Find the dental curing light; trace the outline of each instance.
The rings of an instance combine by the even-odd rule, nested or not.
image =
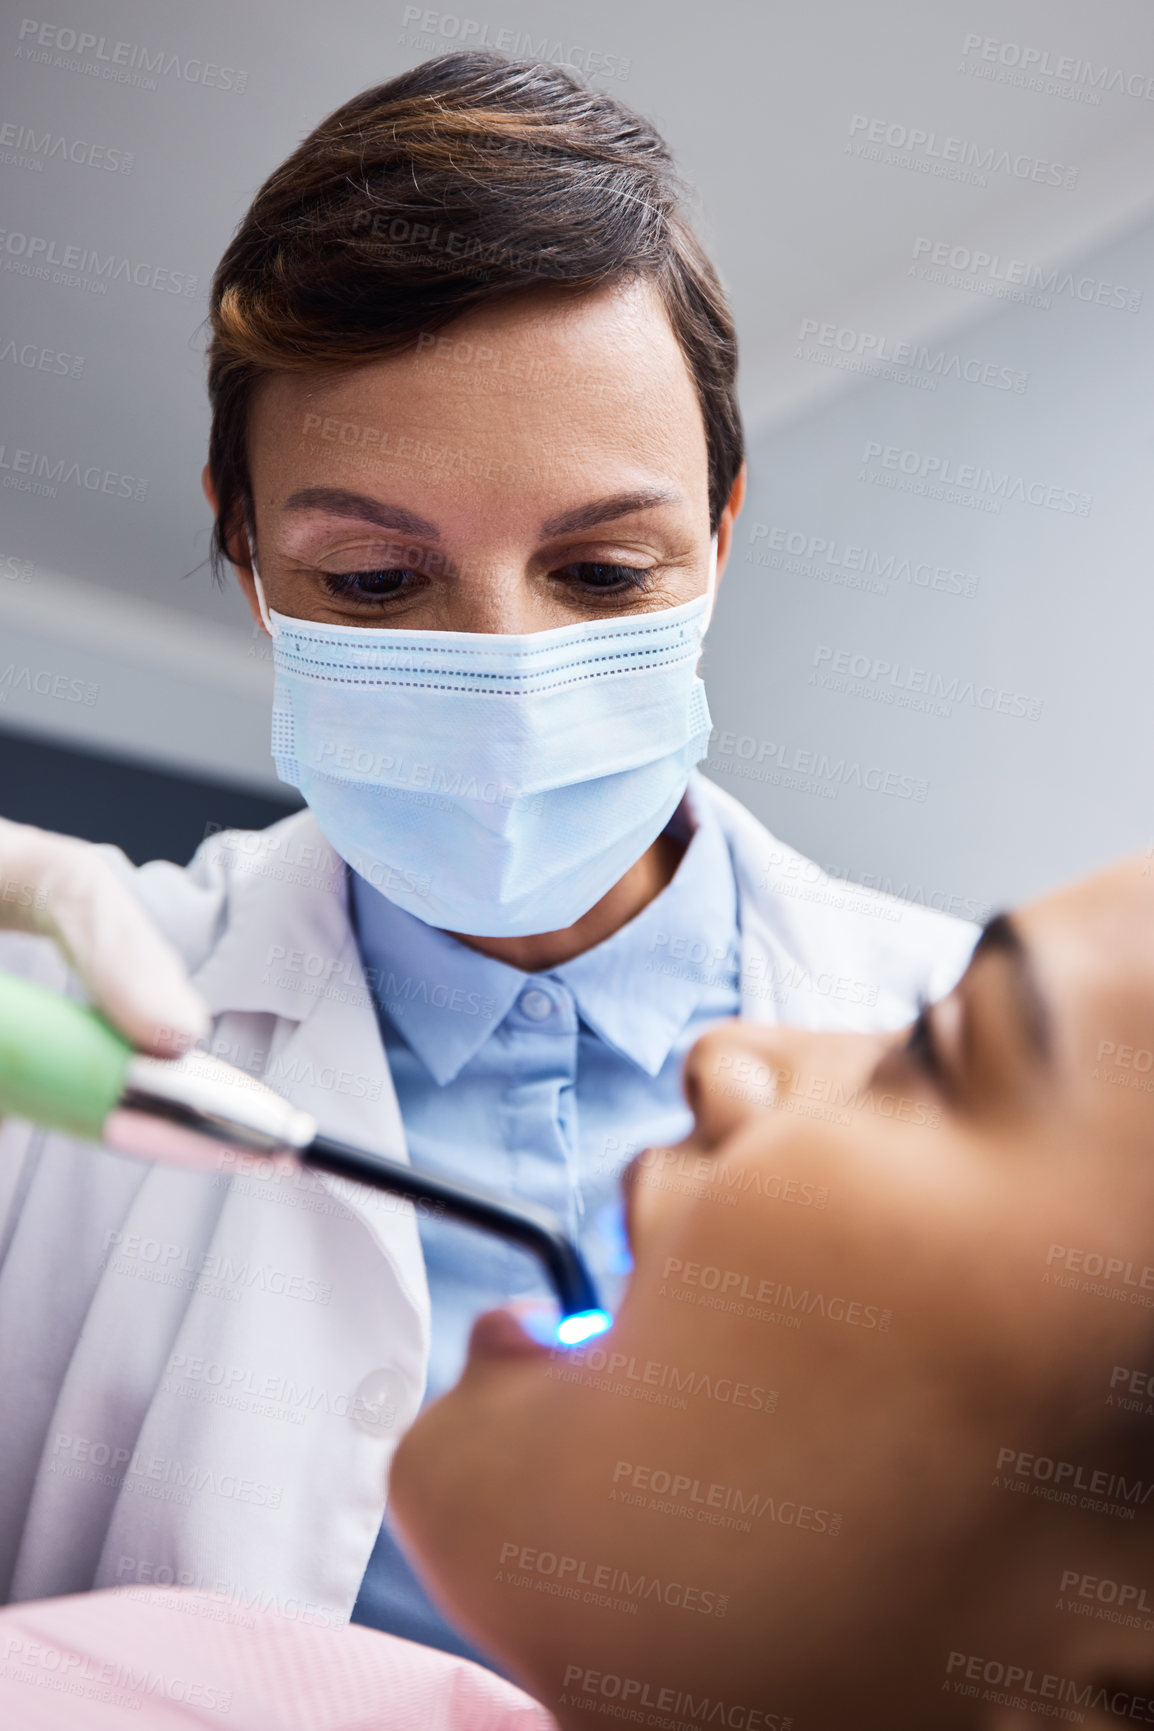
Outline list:
[[[98,1012],[29,981],[0,973],[0,1117],[10,1115],[124,1152],[170,1164],[221,1172],[221,1147],[322,1171],[402,1197],[521,1246],[540,1262],[561,1306],[556,1343],[572,1347],[612,1326],[579,1251],[552,1210],[530,1202],[510,1202],[489,1190],[341,1144],[319,1134],[316,1121],[262,1083],[213,1055],[195,1049],[174,1060],[138,1054]]]

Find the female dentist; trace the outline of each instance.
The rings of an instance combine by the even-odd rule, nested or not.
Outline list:
[[[262,187],[217,270],[211,305],[209,498],[217,569],[234,566],[276,664],[272,754],[309,808],[260,833],[213,835],[185,871],[163,861],[135,870],[112,848],[87,850],[151,914],[182,958],[212,1017],[211,1048],[269,1082],[342,1140],[477,1178],[565,1213],[608,1291],[621,1271],[607,1216],[621,1168],[641,1145],[678,1140],[692,1121],[680,1091],[681,1060],[702,1029],[724,1017],[861,1031],[898,1027],[961,975],[975,929],[939,914],[829,881],[696,771],[712,725],[696,666],[745,489],[733,325],[719,282],[680,210],[667,147],[647,122],[553,66],[467,52],[429,62],[353,99],[320,125]],[[0,1377],[14,1399],[0,1435],[0,1594],[19,1600],[138,1580],[215,1586],[306,1617],[359,1620],[459,1652],[471,1651],[427,1602],[382,1520],[388,1459],[421,1402],[455,1380],[478,1311],[541,1291],[528,1261],[334,1179],[251,1170],[177,1172],[12,1124],[0,1149]],[[41,938],[21,939],[20,967],[61,981],[65,967]]]

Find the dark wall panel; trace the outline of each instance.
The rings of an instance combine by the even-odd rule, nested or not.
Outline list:
[[[287,787],[283,801],[212,781],[52,745],[8,732],[0,732],[0,816],[96,841],[117,843],[136,863],[161,857],[185,864],[211,827],[263,828],[300,806],[300,801]]]

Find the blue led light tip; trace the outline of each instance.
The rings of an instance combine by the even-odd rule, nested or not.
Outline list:
[[[566,1346],[574,1346],[605,1332],[612,1327],[612,1317],[603,1309],[592,1309],[565,1317],[557,1324],[556,1337],[558,1344]]]

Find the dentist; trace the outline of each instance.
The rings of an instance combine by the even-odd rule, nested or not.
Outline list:
[[[680,209],[667,148],[648,123],[556,67],[479,53],[447,55],[364,92],[326,119],[263,185],[218,267],[211,300],[209,497],[217,572],[234,567],[274,661],[273,757],[308,808],[261,833],[211,836],[187,869],[91,850],[136,896],[178,950],[213,1018],[211,1048],[274,1085],[339,1138],[536,1198],[565,1214],[611,1298],[624,1272],[611,1216],[620,1171],[640,1146],[677,1141],[692,1123],[679,1083],[684,1057],[702,1030],[727,1017],[857,1031],[899,1027],[963,972],[975,929],[930,911],[827,880],[698,772],[712,727],[698,663],[745,487],[733,323],[718,280]],[[0,1433],[0,1592],[21,1599],[139,1580],[217,1586],[314,1619],[353,1619],[468,1654],[407,1569],[384,1509],[386,1468],[401,1430],[457,1377],[477,1312],[542,1290],[528,1260],[336,1180],[234,1166],[216,1176],[165,1170],[11,1124],[0,1152],[0,1377],[21,1392]],[[22,968],[63,981],[64,964],[41,939],[20,938]]]

